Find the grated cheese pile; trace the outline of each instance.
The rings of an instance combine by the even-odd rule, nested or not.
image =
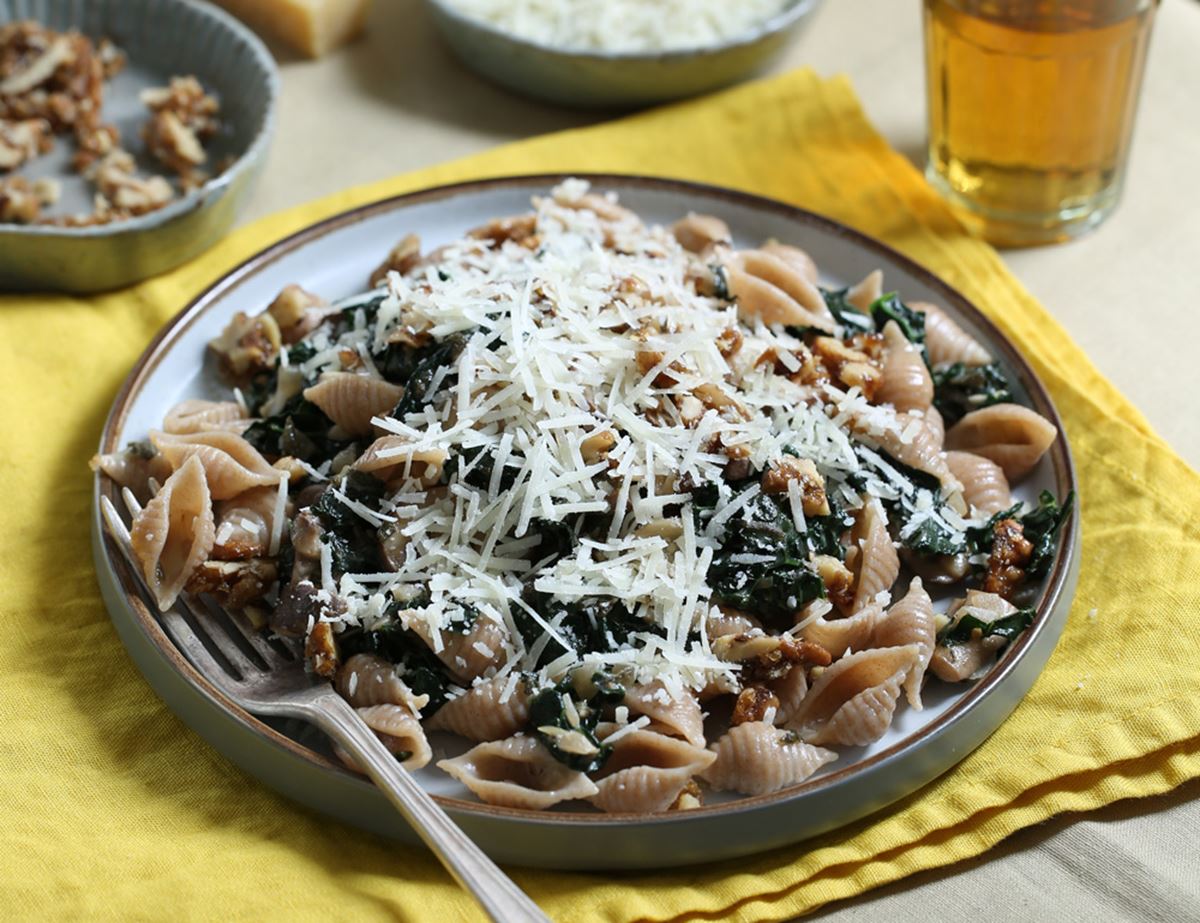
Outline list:
[[[536,247],[466,239],[438,250],[436,259],[405,275],[390,273],[385,297],[368,313],[379,292],[344,301],[355,321],[335,338],[326,326],[309,337],[315,352],[291,371],[309,381],[355,357],[373,370],[371,358],[399,328],[466,340],[455,361],[434,374],[429,405],[405,418],[376,417],[374,426],[401,439],[387,453],[411,475],[375,509],[334,494],[369,526],[397,529],[408,539],[396,572],[335,575],[328,546],[321,553],[321,588],[347,605],[333,620],[370,629],[384,618],[390,599],[418,600],[400,615],[440,652],[444,633],[469,610],[506,627],[502,664],[484,676],[509,676],[509,695],[522,672],[553,683],[581,664],[635,674],[639,683],[659,679],[672,693],[735,679],[739,666],[715,657],[704,628],[707,615],[716,614],[707,575],[726,524],[758,493],[757,485],[736,494],[722,477],[732,454],[761,470],[787,453],[812,460],[845,509],[861,508],[864,495],[899,501],[910,514],[909,525],[934,517],[949,532],[960,533],[972,523],[939,504],[933,492],[918,488],[869,448],[886,430],[911,441],[910,422],[850,391],[803,386],[754,361],[770,348],[797,348],[801,342],[783,329],[740,323],[734,303],[697,293],[696,272],[706,268],[661,228],[649,228],[628,211],[609,221],[583,205],[587,184],[570,180],[536,203]],[[564,602],[598,598],[616,599],[649,627],[602,653],[574,650],[557,617],[547,619],[525,600],[526,585]],[[566,523],[578,537],[573,551],[557,559],[529,560],[545,523]],[[711,519],[695,521],[687,485],[715,485],[720,495]],[[434,453],[452,461],[446,483],[428,486],[420,460]],[[544,635],[526,648],[513,615],[521,612],[539,624]],[[726,359],[718,345],[732,328],[744,335],[742,348]],[[788,501],[799,533],[807,526],[794,483]],[[553,638],[567,653],[538,669],[537,662]],[[645,373],[638,366],[639,350],[662,355]],[[587,449],[600,440],[612,444],[599,455]]]
[[[749,33],[788,6],[790,0],[742,0],[736,3],[722,3],[717,0],[447,0],[447,4],[462,14],[487,23],[523,39],[559,49],[611,52],[647,52],[711,46]]]

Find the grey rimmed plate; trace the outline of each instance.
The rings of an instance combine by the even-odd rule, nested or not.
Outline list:
[[[764,796],[715,798],[698,810],[666,815],[608,815],[572,808],[542,812],[492,807],[475,802],[460,785],[431,765],[414,773],[471,836],[500,862],[558,868],[652,868],[724,859],[782,846],[849,823],[909,794],[951,768],[998,727],[1027,692],[1051,653],[1063,628],[1078,575],[1079,529],[1074,515],[1061,535],[1055,565],[1041,587],[1035,621],[980,681],[956,687],[930,681],[921,713],[902,707],[888,735],[870,747],[842,750],[839,760],[802,785]],[[416,232],[426,247],[437,246],[492,218],[516,213],[564,177],[538,176],[476,181],[404,195],[343,213],[278,242],[234,269],[182,310],[148,347],[117,396],[102,436],[101,452],[113,451],[158,425],[167,409],[181,398],[225,394],[205,364],[205,345],[235,313],[264,307],[284,285],[294,282],[331,299],[363,290],[370,272],[399,237]],[[231,760],[284,794],[359,827],[414,842],[416,837],[372,785],[333,762],[322,738],[302,728],[265,723],[234,706],[185,660],[162,630],[141,583],[100,528],[99,497],[115,497],[114,484],[97,476],[92,531],[97,576],[111,617],[129,652],[155,690],[177,714]],[[727,221],[740,245],[773,237],[799,245],[812,255],[828,283],[854,280],[882,267],[887,285],[907,298],[940,303],[1003,362],[1016,384],[1019,400],[1063,427],[1040,381],[1009,342],[964,297],[911,261],[868,237],[811,213],[752,195],[678,181],[635,177],[591,176],[594,187],[613,191],[649,222],[667,223],[690,211],[714,213]],[[1076,486],[1068,444],[1061,437],[1017,495],[1029,499],[1045,488],[1061,496]],[[462,751],[466,743],[434,734],[435,758]]]
[[[733,84],[769,67],[806,26],[821,0],[789,0],[779,12],[748,32],[709,46],[641,52],[612,52],[558,48],[518,36],[460,12],[449,0],[425,0],[435,25],[464,65],[499,84],[524,95],[561,105],[582,108],[628,108],[655,104],[700,94]]]
[[[236,19],[210,4],[191,0],[0,0],[0,25],[29,18],[57,30],[76,29],[93,39],[110,38],[127,56],[128,66],[106,85],[103,118],[119,127],[123,146],[139,157],[139,167],[154,172],[163,172],[142,156],[139,129],[147,114],[138,97],[143,88],[165,85],[171,76],[193,75],[220,99],[222,127],[208,147],[210,165],[232,157],[233,163],[198,189],[181,196],[159,210],[121,222],[82,229],[0,223],[0,290],[48,290],[87,293],[117,288],[173,268],[211,247],[227,233],[248,197],[264,161],[273,127],[279,74],[264,44]],[[46,213],[52,216],[91,212],[93,188],[68,165],[74,149],[68,136],[57,136],[54,149],[16,171],[30,178],[53,177],[63,188],[62,200]]]

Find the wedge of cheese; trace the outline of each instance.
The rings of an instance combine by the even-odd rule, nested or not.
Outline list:
[[[265,37],[272,38],[309,57],[318,57],[357,36],[363,30],[370,0],[214,0]]]

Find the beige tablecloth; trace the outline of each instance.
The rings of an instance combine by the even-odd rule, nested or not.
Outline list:
[[[1200,465],[1200,315],[1196,295],[1200,274],[1200,2],[1164,0],[1155,28],[1124,203],[1110,221],[1090,237],[1063,247],[1009,252],[1005,258],[1016,274],[1059,318],[1108,376],[1136,403],[1162,435],[1194,466]],[[319,62],[298,61],[281,52],[284,86],[279,131],[267,172],[246,218],[262,215],[338,189],[477,151],[508,140],[598,121],[603,115],[568,112],[517,99],[462,70],[433,35],[418,0],[377,0],[366,39]],[[1200,840],[1200,784],[1191,784],[1166,797],[1123,803],[1090,816],[1067,817],[1015,836],[981,860],[899,883],[819,913],[828,920],[1045,919],[1060,921],[1200,919],[1200,876],[1194,859]],[[896,147],[919,163],[924,157],[924,92],[919,4],[895,0],[827,0],[808,32],[793,47],[784,66],[811,65],[824,74],[848,72],[875,123]]]

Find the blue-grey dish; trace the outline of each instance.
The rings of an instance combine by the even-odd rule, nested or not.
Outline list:
[[[76,29],[93,38],[109,37],[127,56],[129,64],[106,88],[104,117],[118,126],[125,146],[134,154],[139,150],[138,127],[146,114],[137,96],[146,86],[165,85],[170,76],[194,75],[221,100],[221,132],[209,146],[210,162],[233,159],[226,169],[199,188],[146,215],[106,225],[85,228],[0,224],[0,290],[52,290],[82,293],[115,289],[173,268],[211,247],[228,232],[261,171],[272,132],[279,81],[276,65],[262,42],[237,20],[210,4],[191,0],[0,0],[0,24],[29,18],[57,30]],[[67,139],[59,137],[53,151],[19,171],[31,178],[51,176],[63,183],[64,197],[50,215],[90,211],[91,193],[85,181],[68,169],[71,146]]]
[[[432,764],[412,773],[472,838],[498,861],[519,865],[565,868],[651,868],[720,860],[783,846],[849,823],[904,797],[953,767],[999,726],[1031,687],[1055,646],[1065,624],[1078,576],[1080,535],[1077,515],[1067,520],[1054,563],[1035,600],[1037,618],[983,677],[969,684],[926,686],[924,711],[904,710],[880,742],[851,751],[802,784],[766,795],[718,800],[716,794],[700,809],[662,814],[605,814],[577,809],[534,811],[483,805]],[[562,175],[483,180],[410,193],[333,216],[263,250],[201,293],[151,343],[117,396],[102,436],[101,453],[145,437],[178,399],[223,394],[203,361],[206,341],[219,333],[234,313],[267,304],[283,285],[294,282],[331,299],[359,291],[371,270],[401,236],[416,232],[424,245],[435,247],[490,219],[521,212],[534,194],[544,195]],[[185,722],[246,771],[288,796],[350,824],[415,843],[417,837],[370,782],[338,765],[322,736],[305,728],[262,721],[234,705],[191,664],[164,633],[142,582],[101,529],[100,496],[120,503],[115,484],[98,475],[91,523],[98,580],[108,611],[127,650],[156,692]],[[739,245],[776,237],[808,250],[831,284],[839,285],[881,267],[888,284],[912,299],[937,302],[1004,364],[1020,400],[1064,430],[1049,396],[1015,346],[963,296],[921,267],[875,240],[815,214],[747,194],[681,181],[621,176],[591,176],[594,188],[613,191],[648,222],[664,223],[690,211],[719,215],[729,224]],[[1068,445],[1060,437],[1017,493],[1024,500],[1044,488],[1061,497],[1078,488]],[[451,755],[453,741],[431,735],[435,759]]]
[[[654,52],[604,52],[559,49],[521,38],[461,13],[444,0],[427,0],[427,6],[442,36],[466,66],[485,77],[521,94],[560,105],[582,108],[633,108],[689,97],[730,85],[768,68],[805,27],[821,0],[793,0],[779,13],[754,30],[724,43],[705,47]]]

